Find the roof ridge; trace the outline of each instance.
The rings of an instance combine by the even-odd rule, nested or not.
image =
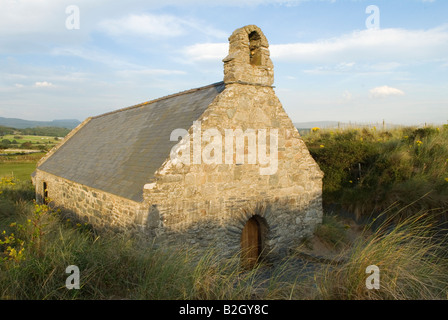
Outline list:
[[[126,107],[112,111],[101,114],[96,116],[92,116],[91,119],[94,119],[113,114],[120,112],[129,110],[143,106],[147,105],[164,100],[178,96],[194,92],[213,87],[224,84],[224,83],[225,82],[222,81],[200,87],[186,90],[176,93],[168,95],[141,103],[134,105]]]

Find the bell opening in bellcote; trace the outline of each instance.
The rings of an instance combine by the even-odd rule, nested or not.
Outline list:
[[[261,29],[254,25],[249,25],[235,30],[229,38],[229,53],[227,57],[223,59],[224,65],[224,83],[229,84],[237,83],[245,85],[272,86],[274,81],[274,74],[272,62],[270,58],[269,45],[267,40]]]
[[[250,60],[250,64],[254,66],[260,66],[261,64],[261,50],[260,46],[261,38],[259,34],[255,31],[254,31],[249,34],[249,40]]]

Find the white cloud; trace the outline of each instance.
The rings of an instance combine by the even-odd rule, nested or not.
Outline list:
[[[118,70],[117,75],[121,77],[144,76],[158,76],[181,75],[187,74],[182,70],[171,69],[153,68],[133,63],[119,57],[110,53],[94,49],[90,49],[67,47],[59,47],[52,50],[51,54],[58,56],[66,56],[77,57],[85,60],[92,61],[99,64],[104,64],[112,70]]]
[[[193,22],[170,15],[155,16],[146,14],[144,15],[134,14],[142,11],[155,10],[165,7],[185,7],[189,8],[193,6],[212,7],[250,7],[275,3],[279,5],[297,5],[307,0],[230,0],[218,3],[206,0],[168,0],[164,1],[150,0],[135,0],[121,1],[99,0],[94,1],[88,0],[79,0],[75,1],[67,0],[0,0],[0,35],[14,35],[41,34],[46,35],[60,33],[67,35],[65,25],[68,15],[65,10],[70,5],[75,5],[80,8],[81,28],[76,33],[91,29],[100,21],[113,23],[109,26],[112,32],[120,32],[115,28],[119,26],[128,27],[122,23],[127,22],[135,23],[140,21],[144,27],[152,27],[141,32],[152,33],[156,30],[152,28],[158,28],[157,23],[161,23],[158,31],[169,32],[165,27],[170,26],[179,27],[175,32],[182,31],[183,25]],[[110,17],[124,16],[131,15],[121,19],[110,20]],[[131,25],[130,29],[137,32],[136,25]],[[177,22],[172,20],[173,18],[180,20]],[[203,33],[209,31],[204,29]]]
[[[195,44],[184,48],[183,53],[188,57],[187,61],[200,61],[207,60],[218,61],[223,59],[227,56],[228,52],[228,48],[229,44],[227,43],[198,43],[200,44]]]
[[[386,62],[378,61],[380,62],[366,63],[342,63],[322,65],[317,66],[310,69],[303,70],[305,74],[321,75],[332,75],[339,74],[362,75],[373,75],[375,74],[380,75],[380,74],[384,75],[394,73],[396,73],[398,68],[405,66],[401,63],[384,61]]]
[[[57,56],[62,56],[77,57],[82,59],[99,63],[106,65],[112,68],[137,68],[138,66],[116,55],[106,51],[95,48],[66,46],[64,47],[56,47],[51,50],[51,54]]]
[[[224,32],[205,24],[206,23],[197,20],[189,19],[184,19],[177,16],[164,14],[163,15],[147,14],[142,14],[138,15],[134,14],[130,14],[119,19],[108,19],[101,21],[98,25],[101,30],[112,36],[131,36],[160,37],[177,37],[186,34],[192,29],[207,35],[217,37],[226,37],[227,33]]]
[[[128,34],[134,35],[153,36],[166,36],[170,37],[175,36],[179,36],[185,33],[184,27],[182,21],[175,17],[170,15],[154,15],[150,14],[138,15],[132,14],[120,19],[110,19],[101,21],[99,24],[100,29],[111,35],[116,36]]]
[[[92,18],[85,6],[79,4],[80,8],[81,22],[81,28],[77,30],[68,30],[66,27],[66,20],[69,16],[65,10],[70,3],[64,0],[59,1],[49,0],[32,1],[26,0],[0,0],[0,54],[37,53],[41,54],[47,52],[51,44],[63,45],[61,44],[80,45],[89,40],[89,32],[92,30],[88,21]]]
[[[4,36],[7,35],[12,35],[25,34],[33,31],[33,33],[47,31],[53,26],[54,19],[50,19],[52,15],[54,16],[57,12],[61,8],[59,4],[51,4],[50,1],[28,1],[6,0],[1,0],[0,21],[0,34]],[[64,10],[60,12],[64,15]]]
[[[138,70],[121,70],[117,72],[118,75],[127,77],[132,76],[130,77],[137,76],[158,76],[179,75],[184,75],[187,73],[184,71],[180,70],[158,69],[140,69]]]
[[[358,67],[370,71],[387,71],[411,62],[429,60],[439,61],[448,55],[448,24],[432,29],[424,30],[386,29],[357,31],[337,37],[305,43],[270,44],[271,58],[276,61],[307,63],[315,63],[325,65],[322,69],[313,70],[309,72],[320,72],[330,68],[332,72],[343,72]],[[223,59],[228,53],[228,43],[198,43],[184,48],[183,52],[188,60],[201,61]]]
[[[34,86],[37,87],[51,87],[54,85],[50,82],[44,81],[42,82],[35,82]]]
[[[337,37],[315,41],[308,43],[296,43],[272,45],[270,47],[271,54],[273,59],[299,62],[336,63],[349,60],[354,62],[365,61],[365,62],[382,60],[387,61],[395,61],[427,59],[434,59],[446,56],[448,53],[448,25],[444,25],[440,27],[428,30],[385,29],[357,31]]]
[[[351,101],[353,97],[351,93],[347,90],[342,94],[342,97],[345,102],[346,101]]]
[[[370,90],[369,92],[369,96],[372,98],[382,98],[390,96],[399,96],[404,95],[404,92],[396,88],[388,87],[390,86],[380,86],[382,87],[377,87]]]

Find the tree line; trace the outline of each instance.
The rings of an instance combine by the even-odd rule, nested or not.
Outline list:
[[[9,135],[28,135],[43,136],[60,137],[64,137],[72,130],[67,128],[55,127],[39,127],[19,129],[4,126],[0,126],[0,136]]]

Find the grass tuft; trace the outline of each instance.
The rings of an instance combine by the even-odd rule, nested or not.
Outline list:
[[[388,299],[447,299],[446,293],[448,288],[448,254],[445,236],[446,230],[441,230],[439,225],[432,212],[419,212],[412,215],[401,216],[398,214],[388,215],[372,234],[361,237],[345,257],[345,263],[335,266],[329,266],[319,275],[318,288],[320,299]],[[367,267],[372,265],[377,266],[380,272],[379,289],[367,289],[366,282],[369,275],[366,271]],[[374,227],[370,225],[366,230],[370,230]]]

